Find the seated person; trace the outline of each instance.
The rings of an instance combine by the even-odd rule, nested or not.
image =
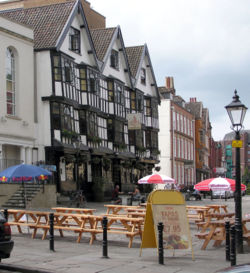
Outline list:
[[[140,201],[141,197],[141,196],[140,192],[139,187],[135,187],[135,188],[134,192],[132,192],[128,193],[132,195],[132,201]]]
[[[192,196],[196,197],[195,198],[195,200],[201,200],[201,195],[199,191],[195,189],[193,193],[192,192]]]
[[[122,201],[120,197],[119,199],[119,194],[123,194],[120,192],[119,191],[119,185],[116,185],[112,193],[112,197],[111,200],[114,201],[115,204],[121,204]]]

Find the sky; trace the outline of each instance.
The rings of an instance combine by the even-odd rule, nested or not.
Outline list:
[[[197,101],[202,101],[203,107],[208,108],[210,120],[212,127],[212,135],[215,141],[222,140],[226,133],[232,132],[229,117],[224,107],[230,104],[236,88],[241,101],[246,107],[250,107],[250,0],[244,0],[156,0],[152,1],[146,0],[89,0],[92,8],[106,17],[106,27],[113,27],[120,25],[125,46],[131,46],[147,44],[158,86],[165,86],[165,76],[174,76],[176,93],[188,102],[191,97],[196,97]],[[246,129],[250,129],[250,110],[248,110],[243,124]]]

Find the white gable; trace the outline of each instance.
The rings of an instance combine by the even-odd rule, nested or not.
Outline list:
[[[61,51],[68,55],[73,57],[74,58],[76,63],[84,62],[85,63],[89,65],[94,66],[96,65],[95,61],[94,56],[93,54],[89,54],[88,51],[92,50],[87,33],[86,28],[84,27],[80,28],[80,26],[85,24],[84,23],[81,14],[77,13],[75,17],[72,22],[71,27],[72,27],[80,31],[80,38],[81,50],[80,54],[77,53],[71,50],[69,50],[69,30],[60,48]]]
[[[125,83],[125,85],[131,87],[130,79],[129,77],[129,73],[124,71],[125,70],[129,70],[125,61],[124,52],[118,50],[122,48],[122,45],[120,39],[116,39],[116,40],[113,45],[112,49],[118,51],[119,57],[119,68],[118,70],[112,67],[111,68],[110,58],[111,50],[108,52],[107,61],[104,68],[103,73],[104,75],[108,77],[112,75],[114,77]]]
[[[149,59],[147,55],[145,55],[143,60],[142,65],[140,69],[138,78],[136,82],[136,88],[144,92],[144,95],[149,95],[155,97],[157,97],[156,89],[155,86],[152,86],[150,85],[155,83],[153,77],[151,67],[149,61]],[[146,73],[146,84],[142,84],[141,81],[141,69],[145,69]]]

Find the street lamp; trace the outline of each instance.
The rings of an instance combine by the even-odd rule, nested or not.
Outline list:
[[[77,192],[80,188],[79,181],[79,160],[81,148],[81,140],[79,136],[74,142],[73,145],[76,150],[76,169],[75,174],[76,178],[76,182]]]
[[[235,132],[235,139],[236,141],[232,143],[232,146],[236,148],[236,158],[235,156],[236,164],[236,176],[235,199],[235,221],[236,239],[237,249],[238,253],[243,253],[242,222],[242,209],[241,188],[241,184],[240,161],[240,149],[242,146],[240,139],[240,131],[243,127],[243,123],[247,108],[244,104],[242,104],[240,100],[236,90],[234,92],[233,101],[229,105],[225,106],[232,124],[232,128]]]

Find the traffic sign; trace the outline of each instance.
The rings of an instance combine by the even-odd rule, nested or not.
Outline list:
[[[242,140],[233,140],[232,143],[232,147],[237,148],[242,148]]]

